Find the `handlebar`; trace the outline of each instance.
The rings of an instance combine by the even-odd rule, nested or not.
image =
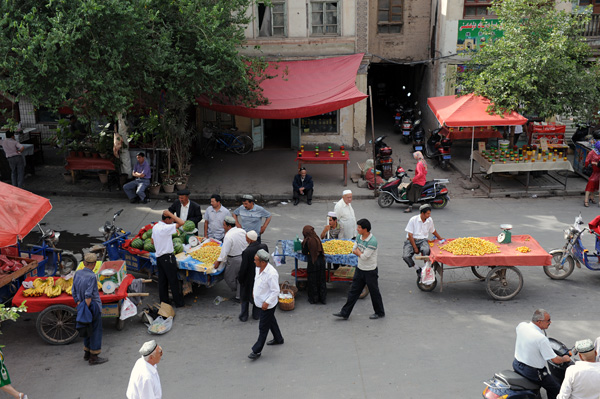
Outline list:
[[[42,249],[55,252],[60,254],[61,253],[64,251],[61,249],[49,247],[50,246],[43,248],[41,246],[33,244],[27,244],[26,246],[33,249],[37,249],[42,250]]]

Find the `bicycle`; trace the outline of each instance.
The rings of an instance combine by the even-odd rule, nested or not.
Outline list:
[[[244,155],[250,152],[253,148],[253,141],[249,136],[243,135],[237,135],[232,132],[237,132],[237,128],[231,128],[230,132],[226,131],[219,131],[210,126],[206,126],[203,134],[208,140],[205,145],[203,151],[205,157],[208,157],[212,155],[217,147],[224,150],[237,153],[237,154]]]

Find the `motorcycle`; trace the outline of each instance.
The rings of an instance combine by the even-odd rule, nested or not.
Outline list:
[[[393,174],[393,167],[392,150],[383,140],[388,136],[379,136],[375,141],[375,169],[381,171],[382,177],[385,179],[389,179]]]
[[[48,230],[44,231],[40,224],[37,224],[41,234],[40,240],[42,244],[27,244],[27,250],[22,250],[19,244],[19,251],[27,254],[33,258],[39,257],[38,263],[41,267],[43,262],[46,276],[54,276],[58,272],[62,275],[66,275],[76,268],[78,263],[76,258],[73,253],[65,251],[56,247],[59,241],[60,233],[53,230]]]
[[[552,256],[552,265],[543,267],[545,274],[552,279],[559,280],[565,279],[573,273],[575,265],[580,269],[582,264],[589,270],[600,271],[600,215],[589,223],[588,228],[585,227],[580,213],[573,225],[564,231],[565,245],[560,249],[554,249],[549,252]],[[586,231],[588,231],[595,236],[595,252],[591,253],[584,247],[581,238],[582,234]]]
[[[380,193],[378,199],[379,206],[383,208],[391,206],[394,202],[399,203],[409,203],[407,196],[407,189],[408,184],[402,185],[403,179],[408,176],[406,172],[402,167],[398,166],[395,173],[396,179],[382,185],[379,189]],[[429,203],[433,209],[441,209],[445,207],[449,201],[448,190],[444,184],[450,183],[448,179],[436,179],[425,183],[421,196],[418,203]]]
[[[483,382],[486,386],[482,394],[483,398],[488,399],[540,399],[540,385],[524,377],[512,370],[504,370],[497,373],[490,380]],[[574,363],[574,361],[556,364],[549,360],[548,362],[548,369],[551,375],[561,384],[564,379],[564,375],[567,368]],[[577,353],[574,349],[570,350],[561,342],[553,338],[549,338],[550,344],[556,355],[560,356],[569,355],[572,357]]]
[[[425,155],[430,159],[436,159],[438,164],[444,170],[449,170],[449,163],[451,159],[450,149],[452,142],[447,136],[443,136],[440,134],[441,128],[439,128],[432,131],[430,137],[427,141],[426,146],[427,150]]]
[[[394,133],[398,133],[402,131],[402,121],[403,107],[400,105],[395,109],[394,114]]]
[[[123,212],[122,208],[113,215],[112,221],[106,221],[104,225],[99,228],[99,230],[103,235],[103,244],[95,245],[87,250],[98,255],[98,261],[104,262],[107,258],[111,260],[115,260],[120,259],[118,249],[121,242],[128,238],[130,233],[123,230],[115,225],[116,218]]]
[[[411,131],[413,127],[413,108],[405,108],[402,113],[402,118],[401,116],[402,124],[402,139],[404,144],[408,144],[411,140]]]
[[[412,129],[411,134],[413,142],[413,151],[421,151],[425,156],[427,151],[425,144],[425,132],[422,126],[420,118],[415,121]]]

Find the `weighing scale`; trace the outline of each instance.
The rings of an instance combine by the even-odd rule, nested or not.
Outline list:
[[[513,226],[509,224],[502,224],[501,223],[500,228],[504,231],[498,235],[497,240],[499,243],[503,244],[507,244],[511,243],[511,239],[512,235],[510,231],[511,230]]]
[[[112,269],[105,269],[100,272],[101,277],[102,291],[106,294],[110,294],[114,293],[120,284],[121,283],[120,278],[116,270]]]

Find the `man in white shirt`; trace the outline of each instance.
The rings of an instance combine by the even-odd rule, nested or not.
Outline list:
[[[159,297],[161,302],[170,303],[168,291],[170,286],[174,302],[176,307],[181,307],[185,306],[183,294],[180,288],[178,277],[178,266],[173,250],[172,235],[176,233],[177,229],[185,223],[179,218],[169,211],[163,211],[162,220],[153,226],[152,231],[152,238],[154,243],[157,262]]]
[[[513,367],[514,371],[528,379],[540,385],[546,389],[548,399],[555,399],[559,393],[560,385],[552,375],[547,372],[546,365],[547,361],[551,361],[556,364],[560,364],[571,360],[568,355],[560,356],[556,355],[543,331],[547,329],[551,322],[550,315],[543,309],[537,309],[534,313],[531,322],[521,322],[516,329],[515,358],[513,362]]]
[[[221,249],[220,255],[214,265],[215,270],[219,268],[222,263],[225,262],[224,278],[226,283],[232,291],[236,292],[235,300],[239,303],[240,297],[240,286],[237,278],[240,268],[242,260],[242,253],[248,245],[246,238],[246,233],[243,229],[236,227],[236,221],[231,215],[224,218],[223,226],[225,231],[225,235]]]
[[[411,217],[405,229],[407,233],[407,237],[404,243],[403,254],[403,259],[408,266],[409,267],[414,267],[415,263],[412,257],[416,254],[421,254],[425,256],[430,255],[430,249],[428,241],[430,235],[434,235],[437,239],[442,240],[442,238],[435,229],[433,221],[431,217],[431,208],[429,204],[424,204],[419,208],[420,212],[418,215]],[[418,268],[417,273],[420,277],[420,268]]]
[[[225,233],[223,226],[223,223],[226,216],[231,216],[230,211],[221,204],[221,196],[217,194],[213,194],[210,199],[211,206],[207,208],[204,217],[205,220],[204,225],[204,237],[207,237],[222,241],[224,237]]]
[[[145,342],[139,351],[142,357],[137,360],[131,373],[126,395],[127,399],[162,399],[162,392],[160,380],[157,369],[157,365],[162,358],[163,352],[162,348],[157,344],[155,340]]]
[[[341,229],[339,236],[339,239],[353,239],[356,235],[356,219],[354,211],[351,204],[352,200],[352,190],[344,190],[342,197],[336,204],[333,211],[336,213]]]
[[[591,338],[575,342],[575,348],[578,353],[581,360],[568,367],[557,399],[596,399],[600,398],[600,364],[595,362],[597,353]]]
[[[261,309],[259,325],[259,335],[258,339],[252,348],[252,353],[247,357],[256,361],[260,356],[270,330],[274,338],[265,344],[269,345],[280,345],[284,343],[284,339],[282,335],[275,317],[275,312],[280,291],[278,271],[269,263],[269,253],[261,248],[255,255],[256,272],[255,281],[253,289],[254,305]]]

